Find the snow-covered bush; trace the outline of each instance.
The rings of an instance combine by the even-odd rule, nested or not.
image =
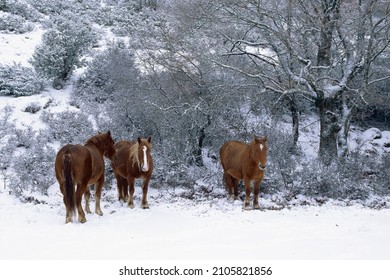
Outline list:
[[[26,129],[19,129],[15,128],[10,135],[10,139],[9,141],[17,148],[23,148],[28,149],[33,145],[34,141],[33,137],[35,133],[31,127],[27,127]]]
[[[50,128],[48,138],[50,142],[58,141],[61,145],[70,144],[81,144],[85,142],[88,138],[94,135],[94,131],[92,123],[88,119],[88,115],[81,112],[73,111],[66,111],[59,113],[55,114],[45,111],[44,110],[41,117],[42,121]]]
[[[390,167],[389,169],[390,163],[390,153],[385,153],[381,158],[380,164],[377,165],[379,165],[375,173],[367,174],[366,175],[366,176],[370,176],[372,177],[374,193],[380,196],[389,196],[390,194]]]
[[[7,31],[13,33],[15,33],[22,34],[33,30],[34,26],[32,23],[26,22],[26,20],[22,17],[18,15],[14,15],[6,13],[0,13],[0,30]]]
[[[18,16],[23,18],[26,20],[35,21],[39,21],[40,17],[40,15],[36,8],[29,3],[31,1],[17,0],[0,0],[0,10],[8,13],[14,15],[18,15]]]
[[[37,192],[43,194],[47,194],[47,189],[55,182],[54,171],[54,165],[55,153],[54,149],[47,144],[47,137],[44,132],[41,132],[36,135],[31,135],[31,131],[26,131],[27,137],[30,137],[32,140],[31,144],[28,148],[24,148],[23,152],[17,152],[13,157],[12,174],[10,179],[9,188],[15,195],[26,198],[33,192]]]
[[[21,66],[20,64],[16,64],[12,66],[5,65],[5,66],[0,65],[0,96],[27,96],[41,93],[44,87],[44,83],[42,79],[40,79],[32,69],[27,67]]]
[[[105,51],[98,55],[88,64],[88,68],[82,76],[80,76],[77,82],[76,89],[73,93],[76,103],[84,104],[87,109],[91,108],[95,108],[96,104],[104,103],[108,100],[113,100],[113,92],[118,90],[118,88],[123,88],[126,81],[130,82],[138,76],[139,76],[135,68],[133,54],[125,46],[120,43],[116,43]]]
[[[61,14],[61,16],[57,16],[51,29],[47,30],[42,39],[42,43],[36,47],[32,58],[30,61],[37,73],[43,77],[54,80],[53,86],[58,89],[62,87],[61,81],[62,82],[68,79],[75,69],[77,67],[83,66],[82,56],[95,39],[95,36],[90,22],[85,21],[70,12]]]
[[[370,182],[366,176],[367,172],[370,168],[369,166],[374,162],[364,161],[363,156],[358,154],[353,154],[346,158],[341,158],[328,165],[320,160],[313,160],[302,165],[301,169],[296,174],[299,183],[294,185],[291,191],[294,195],[305,195],[309,197],[315,197],[330,198],[338,200],[342,200],[346,199],[353,200],[363,200],[367,198],[374,192]]]
[[[147,25],[152,26],[155,19],[154,12],[157,6],[157,1],[125,1],[119,2],[117,6],[111,12],[111,16],[109,16],[110,21],[106,23],[111,23],[112,27],[112,31],[119,36],[123,36],[128,35],[133,36],[138,33],[140,29]],[[106,15],[109,15],[108,11],[106,8],[104,11]]]
[[[275,192],[280,191],[283,187],[287,189],[298,183],[297,180],[296,173],[299,167],[299,162],[297,158],[301,155],[299,147],[294,147],[291,135],[283,131],[276,129],[270,129],[267,131],[268,145],[268,153],[267,157],[268,165],[266,173],[269,180],[266,192]]]
[[[13,124],[9,121],[12,114],[12,108],[6,105],[0,112],[0,156],[1,154],[0,161],[0,175],[3,179],[4,186],[7,186],[7,183],[10,172],[10,168],[12,163],[12,157],[15,147],[12,143],[10,145],[9,136],[12,132],[14,128]]]
[[[33,102],[28,105],[27,106],[24,110],[24,112],[25,112],[29,113],[34,114],[40,111],[41,109],[41,105],[37,102]]]

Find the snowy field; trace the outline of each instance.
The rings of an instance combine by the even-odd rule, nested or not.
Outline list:
[[[331,202],[321,206],[298,206],[290,209],[255,211],[242,211],[242,202],[232,203],[223,198],[198,202],[186,199],[176,194],[182,190],[151,189],[149,197],[150,209],[144,211],[140,207],[140,186],[136,190],[136,209],[131,209],[116,201],[116,190],[105,191],[102,203],[104,216],[100,217],[95,214],[87,215],[87,224],[65,224],[65,211],[57,183],[49,191],[49,196],[42,199],[45,203],[23,203],[9,194],[4,185],[0,183],[0,267],[0,274],[18,268],[19,264],[26,265],[25,260],[59,260],[63,261],[86,260],[122,260],[143,261],[157,260],[161,262],[175,260],[185,261],[187,265],[193,260],[206,262],[216,260],[220,262],[238,260],[240,266],[247,260],[251,263],[262,260],[390,260],[390,209],[375,210],[366,208],[359,205],[341,206]],[[17,98],[0,97],[0,109],[7,105],[13,106],[15,112],[14,119],[18,127],[32,126],[36,129],[40,128],[39,116],[26,113],[22,110],[26,104],[33,102],[45,104],[50,97],[56,100],[50,109],[53,111],[67,109],[69,96],[61,92],[50,91],[33,97]],[[15,36],[0,34],[0,56],[3,63],[26,63],[42,33],[39,29],[27,35]],[[99,279],[109,279],[95,276],[100,270],[89,265],[88,270],[94,270],[89,275]],[[6,279],[24,279],[16,275],[8,275]],[[70,262],[71,266],[80,268],[80,264]],[[261,199],[260,203],[267,203],[266,199]],[[38,269],[44,266],[38,261]],[[60,275],[54,279],[64,279]],[[17,261],[9,264],[8,260]]]
[[[86,260],[147,259],[178,259],[182,260],[199,259],[204,260],[219,259],[228,260],[234,259],[343,260],[390,259],[390,210],[373,210],[355,206],[346,207],[327,205],[319,207],[299,207],[292,209],[256,211],[242,211],[242,202],[231,203],[224,199],[217,199],[196,204],[190,200],[173,197],[171,193],[151,189],[149,210],[141,210],[139,199],[135,209],[130,209],[123,203],[102,201],[104,216],[87,215],[87,224],[65,224],[65,211],[60,193],[53,186],[51,202],[44,204],[22,203],[2,191],[0,198],[0,258],[20,260],[29,259],[63,260],[82,259]],[[114,198],[115,194],[113,190],[105,194]],[[140,187],[136,193],[140,197]]]
[[[318,207],[298,207],[291,209],[256,211],[243,211],[241,202],[231,203],[224,199],[217,199],[198,203],[174,196],[174,193],[152,189],[149,202],[152,208],[145,210],[140,208],[140,188],[136,190],[136,208],[130,209],[124,204],[114,201],[117,192],[112,190],[103,194],[110,199],[102,201],[104,216],[100,217],[95,214],[87,215],[87,224],[65,224],[65,212],[59,191],[53,186],[46,204],[22,203],[2,190],[0,194],[0,274],[7,275],[7,279],[54,279],[67,279],[76,275],[90,279],[123,279],[118,271],[124,267],[158,267],[203,268],[205,277],[167,277],[163,279],[214,279],[209,275],[215,266],[271,266],[275,275],[267,279],[314,279],[328,279],[333,276],[337,279],[377,279],[387,272],[390,256],[390,209],[374,210],[355,206],[343,207],[329,204]],[[224,279],[260,279],[247,276],[224,276]],[[132,276],[131,279],[161,279],[157,277]],[[26,267],[19,274],[13,274],[21,267]],[[65,271],[64,267],[74,267]]]

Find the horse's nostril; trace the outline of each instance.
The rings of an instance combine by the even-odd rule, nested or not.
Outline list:
[[[266,165],[259,164],[258,166],[260,170],[265,170],[266,169]]]

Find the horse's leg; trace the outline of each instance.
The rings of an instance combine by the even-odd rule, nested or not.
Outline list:
[[[254,192],[253,205],[253,209],[260,209],[259,203],[258,202],[258,198],[260,186],[261,180],[259,180],[254,182]]]
[[[245,191],[246,195],[243,209],[246,210],[250,210],[250,202],[251,186],[251,182],[249,178],[245,177],[244,176]]]
[[[133,178],[129,175],[127,178],[128,185],[129,189],[129,194],[128,205],[130,208],[134,208],[134,204],[133,200],[134,190],[135,192],[134,183],[135,179]]]
[[[90,197],[91,195],[89,186],[88,185],[84,195],[85,201],[85,209],[86,213],[90,214],[92,213],[89,206]]]
[[[239,198],[238,186],[239,180],[233,177],[232,176],[232,181],[234,189],[234,198],[235,200]]]
[[[84,213],[81,203],[82,205],[82,199],[83,195],[88,187],[86,183],[81,183],[83,184],[77,184],[76,199],[76,205],[78,212],[78,219],[80,223],[84,223],[86,222],[85,211]]]
[[[129,191],[127,179],[122,177],[122,199],[124,202],[128,201],[129,197]]]
[[[148,209],[149,207],[149,205],[147,201],[148,186],[150,179],[148,178],[146,179],[144,179],[142,189],[143,192],[141,206],[144,209]]]
[[[72,223],[73,221],[73,217],[72,213],[67,211],[66,203],[65,188],[64,182],[60,181],[60,190],[63,195],[63,201],[65,206],[66,214],[66,221],[64,222],[69,223],[69,222]]]
[[[233,192],[233,177],[227,173],[225,171],[224,173],[224,178],[226,185],[226,186],[228,193],[228,198],[230,201],[234,201]]]
[[[126,201],[124,200],[123,185],[123,180],[125,180],[119,173],[114,170],[114,175],[116,179],[117,183],[118,199],[120,202],[121,200]]]
[[[104,183],[105,179],[104,176],[101,176],[101,177],[97,182],[95,185],[96,190],[95,191],[95,213],[99,215],[99,216],[103,216],[103,213],[101,209],[100,203],[102,190]]]

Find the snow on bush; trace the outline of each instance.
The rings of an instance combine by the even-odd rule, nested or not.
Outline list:
[[[12,66],[6,65],[4,66],[0,65],[0,96],[13,96],[17,97],[22,96],[27,96],[41,93],[44,87],[44,82],[36,74],[31,68],[21,66],[20,64],[16,64]]]

